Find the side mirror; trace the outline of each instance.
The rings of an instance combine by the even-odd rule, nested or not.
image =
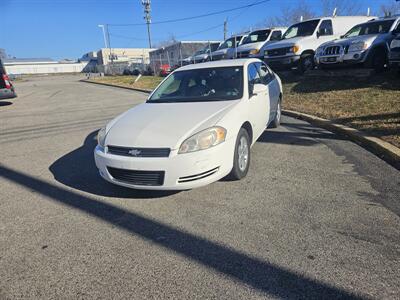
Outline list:
[[[319,38],[321,34],[319,30],[318,30],[316,34],[317,38]]]
[[[250,84],[249,87],[250,91],[250,96],[254,96],[260,94],[266,90],[266,86],[262,84],[258,83],[254,83],[256,84]]]

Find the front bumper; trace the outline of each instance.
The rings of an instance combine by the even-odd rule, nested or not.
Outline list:
[[[264,62],[273,69],[276,70],[288,70],[298,66],[298,63],[300,59],[300,55],[292,55],[288,56],[272,57],[264,56]]]
[[[367,57],[367,52],[365,51],[359,51],[355,52],[351,52],[345,53],[343,52],[338,54],[330,55],[318,55],[318,53],[315,57],[315,61],[317,65],[334,65],[338,66],[343,65],[348,65],[361,64],[365,62]]]
[[[98,146],[94,149],[95,162],[101,176],[106,180],[114,184],[136,189],[155,190],[183,190],[195,188],[206,185],[219,180],[229,174],[233,166],[233,160],[235,140],[231,139],[209,149],[185,154],[177,154],[177,150],[171,151],[170,156],[166,158],[155,158],[129,157],[110,154],[106,152]],[[164,171],[164,179],[162,185],[139,185],[128,182],[115,179],[109,172],[108,167],[126,170],[139,171]],[[212,170],[211,175],[206,175]]]

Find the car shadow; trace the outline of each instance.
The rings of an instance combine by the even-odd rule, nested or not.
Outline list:
[[[12,102],[6,101],[1,101],[1,98],[0,101],[0,107],[3,106],[8,106],[14,104]]]
[[[57,181],[69,187],[95,195],[108,197],[127,198],[137,198],[141,199],[154,198],[160,198],[169,196],[178,193],[178,191],[160,191],[138,190],[123,187],[112,184],[102,179],[95,164],[93,151],[97,143],[96,139],[97,129],[86,137],[82,146],[70,152],[56,160],[49,168],[55,179]]]
[[[258,138],[257,143],[284,144],[288,145],[301,146],[312,146],[316,144],[320,143],[320,139],[342,140],[346,139],[338,134],[332,133],[320,128],[312,126],[311,124],[304,123],[289,123],[283,122],[281,124],[281,128],[273,129],[268,129],[264,131],[262,135]],[[290,130],[281,130],[282,127]]]

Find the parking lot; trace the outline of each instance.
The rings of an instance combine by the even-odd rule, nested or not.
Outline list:
[[[80,298],[173,299],[344,298],[365,298],[396,299],[400,293],[400,173],[380,159],[357,145],[339,136],[293,118],[284,118],[281,128],[267,130],[252,149],[252,164],[245,180],[233,182],[225,180],[194,190],[170,193],[137,191],[111,185],[99,177],[93,159],[97,130],[113,117],[146,99],[146,94],[127,90],[78,82],[81,77],[66,75],[35,77],[15,83],[19,98],[0,103],[0,298]]]

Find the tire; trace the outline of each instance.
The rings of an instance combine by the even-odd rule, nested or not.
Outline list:
[[[275,115],[274,119],[270,124],[270,128],[276,128],[280,126],[281,116],[281,101],[282,103],[281,99],[279,99],[278,104],[277,111]]]
[[[235,146],[234,155],[233,167],[230,174],[229,173],[229,178],[233,180],[240,180],[246,176],[250,165],[250,146],[251,144],[248,132],[243,128],[241,128],[238,134]]]
[[[305,54],[303,55],[302,55],[299,61],[297,71],[298,74],[303,74],[307,71],[312,70],[315,68],[314,55],[312,54]]]
[[[374,51],[371,57],[370,61],[369,66],[375,70],[375,72],[380,73],[384,71],[385,71],[387,63],[388,63],[388,58],[386,53],[387,52],[382,49],[376,49],[378,50]]]

